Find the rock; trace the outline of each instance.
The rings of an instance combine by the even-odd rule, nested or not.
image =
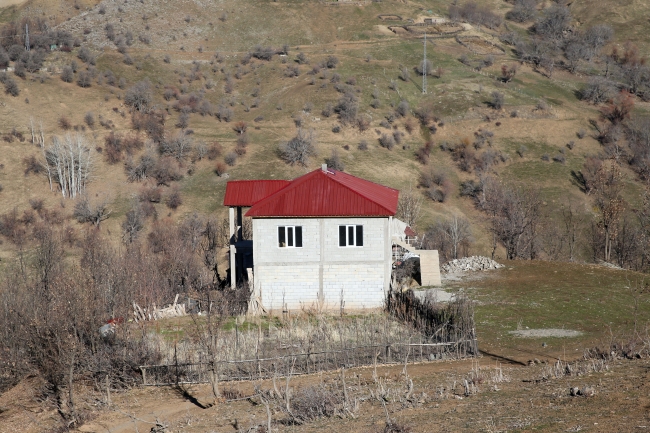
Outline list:
[[[581,389],[580,390],[580,395],[587,397],[591,397],[591,396],[595,395],[595,390],[593,387],[589,386],[586,386]]]
[[[570,395],[572,396],[576,396],[580,395],[580,389],[577,387],[574,387],[570,388]]]
[[[489,258],[481,256],[472,256],[459,259],[455,259],[441,266],[441,271],[448,273],[460,272],[475,271],[498,269],[504,267],[504,266]]]

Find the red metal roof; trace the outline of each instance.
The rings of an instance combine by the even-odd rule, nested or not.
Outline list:
[[[292,181],[282,180],[240,180],[238,181],[229,181],[226,186],[226,190],[224,200],[224,206],[235,206],[248,207],[252,206],[257,202],[289,185]]]
[[[284,217],[288,216],[303,217],[332,216],[391,216],[396,214],[399,191],[335,170],[324,171],[319,169],[293,180],[290,184],[256,203],[247,211],[246,216],[253,217]]]

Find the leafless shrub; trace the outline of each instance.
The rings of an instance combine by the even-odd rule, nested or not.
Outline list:
[[[214,160],[220,156],[221,156],[222,152],[222,148],[220,144],[216,142],[209,147],[207,152],[207,156],[209,160]]]
[[[359,151],[360,150],[364,151],[368,150],[368,144],[366,140],[361,140],[358,145],[357,147]]]
[[[158,159],[151,169],[151,176],[157,181],[158,185],[164,185],[169,186],[171,182],[180,180],[183,176],[177,161],[174,158],[165,156]]]
[[[497,91],[493,91],[491,95],[490,106],[496,110],[501,110],[503,107],[505,99],[505,97],[503,93]]]
[[[315,144],[315,139],[313,130],[306,131],[300,128],[299,128],[295,137],[288,141],[280,144],[278,149],[280,157],[286,162],[292,165],[297,164],[305,166],[308,164],[309,158],[316,155]]]
[[[175,210],[180,206],[182,205],[182,197],[178,188],[173,188],[167,196],[165,200],[165,203],[167,207],[173,210]]]
[[[39,161],[37,159],[34,155],[29,156],[23,159],[23,163],[25,166],[24,175],[27,176],[31,173],[38,175],[40,174],[44,174],[46,170],[43,164]]]
[[[234,166],[236,163],[238,155],[234,152],[230,152],[226,154],[224,158],[224,162],[229,166]]]
[[[344,163],[341,160],[339,153],[337,149],[333,149],[330,157],[325,159],[328,168],[331,168],[338,171],[344,171],[345,167]]]
[[[138,111],[143,112],[148,112],[153,100],[151,84],[147,79],[136,83],[126,91],[124,98],[124,103],[129,106]]]
[[[522,159],[528,151],[528,148],[524,145],[520,145],[518,149],[517,148],[517,153]]]
[[[61,80],[67,83],[71,83],[74,79],[74,73],[71,67],[69,66],[64,66],[62,71],[60,75]]]
[[[60,128],[67,131],[68,130],[72,127],[72,122],[64,115],[62,115],[58,120],[57,122]]]
[[[179,161],[181,161],[189,157],[194,147],[194,141],[187,132],[180,132],[170,137],[167,137],[159,143],[158,149],[161,155],[166,156],[171,156],[175,158]]]
[[[77,80],[77,84],[79,87],[86,88],[91,87],[92,83],[92,76],[90,72],[88,71],[80,71],[78,74]]]
[[[580,92],[580,99],[590,102],[594,104],[598,104],[606,102],[613,98],[616,93],[616,87],[612,82],[603,77],[592,77],[584,88]]]
[[[354,94],[350,92],[346,92],[339,100],[333,110],[339,115],[339,120],[344,124],[350,124],[354,122],[357,117],[358,107],[358,98]]]
[[[395,145],[396,144],[393,136],[385,133],[380,136],[378,140],[380,145],[381,146],[389,150],[393,150],[392,149]]]
[[[501,25],[502,21],[501,17],[495,14],[486,7],[478,6],[474,1],[469,1],[459,6],[456,2],[449,7],[449,16],[452,21],[459,21],[463,20],[475,25],[482,25],[494,30]]]
[[[84,121],[89,128],[93,128],[95,124],[95,118],[93,112],[90,112],[90,111],[86,113],[84,117]]]
[[[215,166],[215,174],[217,174],[217,176],[221,176],[227,172],[227,165],[222,162],[217,162]]]
[[[80,223],[90,223],[96,226],[109,217],[110,212],[105,201],[98,202],[94,205],[91,204],[87,196],[84,195],[78,199],[73,210],[73,217]]]

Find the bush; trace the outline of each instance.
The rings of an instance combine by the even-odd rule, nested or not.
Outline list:
[[[21,78],[25,78],[26,76],[26,68],[24,63],[20,61],[19,61],[15,63],[14,72],[15,75]]]
[[[327,118],[329,118],[333,113],[334,112],[334,108],[332,104],[331,103],[327,103],[325,107],[323,109],[321,113],[321,115]]]
[[[238,155],[234,152],[229,152],[229,153],[225,155],[224,160],[225,163],[229,166],[234,166],[236,163]]]
[[[93,112],[87,112],[84,117],[84,121],[88,127],[93,128],[95,124],[95,120]]]
[[[222,152],[222,148],[220,144],[216,142],[215,142],[208,148],[207,152],[207,156],[209,160],[214,160],[220,156],[221,156]]]
[[[95,65],[96,61],[95,58],[90,50],[84,46],[78,50],[77,57],[83,62],[91,65]]]
[[[216,175],[221,176],[227,172],[227,165],[222,162],[218,162],[215,166],[215,174],[218,174]]]
[[[364,151],[368,150],[368,144],[366,140],[361,140],[357,147],[359,151],[360,150]]]
[[[308,63],[308,60],[306,56],[303,52],[299,52],[296,59],[296,62],[300,64],[304,64]]]
[[[338,64],[339,63],[339,59],[335,56],[330,56],[325,60],[324,65],[326,68],[331,69],[335,68]]]
[[[491,95],[490,106],[496,110],[500,110],[503,108],[505,97],[503,93],[497,91],[493,91]]]
[[[350,124],[354,122],[357,117],[358,107],[358,101],[357,96],[350,92],[346,92],[339,100],[337,104],[334,108],[334,110],[339,116],[339,120],[344,124]]]
[[[517,22],[521,23],[532,20],[536,17],[537,13],[537,0],[516,0],[515,4],[513,9],[506,13],[506,19]]]
[[[492,29],[494,29],[500,26],[502,21],[501,17],[493,13],[486,7],[480,7],[474,1],[469,1],[464,4],[459,6],[455,1],[449,8],[449,16],[452,21],[458,21],[463,20],[478,26],[482,25]]]
[[[305,131],[302,129],[298,129],[297,135],[290,140],[286,142],[281,143],[278,150],[281,158],[286,162],[292,165],[297,164],[305,166],[309,163],[309,158],[316,155],[315,144],[315,139],[313,135],[313,131]]]
[[[389,150],[393,150],[392,149],[395,145],[395,141],[392,135],[390,135],[385,133],[380,136],[378,140],[380,145],[385,148]]]
[[[5,89],[5,93],[15,97],[19,96],[20,92],[20,90],[16,81],[9,77],[7,77],[4,81]]]
[[[90,72],[86,71],[80,71],[78,75],[77,84],[79,87],[86,88],[91,87],[92,83],[92,76]]]
[[[398,116],[404,117],[408,114],[410,110],[410,106],[408,102],[406,100],[402,100],[397,106],[396,109],[396,113],[400,115]]]
[[[148,111],[152,103],[153,97],[152,95],[151,84],[148,80],[143,80],[136,83],[126,91],[124,98],[124,103],[128,106],[135,110],[142,112]]]
[[[603,77],[592,77],[584,88],[580,92],[580,99],[595,104],[600,104],[609,101],[616,93],[616,89],[615,84]]]
[[[586,135],[586,131],[584,129],[580,129],[576,134],[579,139],[583,139]]]
[[[141,202],[160,203],[162,196],[162,191],[160,187],[155,186],[153,187],[145,187],[140,190],[139,199]]]
[[[180,192],[177,188],[174,188],[167,197],[165,201],[166,206],[171,209],[175,210],[180,206],[182,205],[182,198]]]
[[[72,126],[72,122],[64,115],[62,115],[58,120],[58,122],[57,122],[60,128],[64,130],[69,130]]]
[[[172,182],[182,179],[182,175],[178,164],[174,158],[168,157],[160,157],[151,170],[151,174],[156,180],[159,185],[168,185]]]
[[[333,149],[330,157],[325,159],[326,164],[328,168],[331,168],[338,171],[344,171],[345,166],[344,165],[344,164],[341,160],[337,149]]]
[[[564,164],[566,160],[566,158],[562,153],[558,154],[553,157],[553,161],[556,162]]]
[[[260,45],[256,45],[251,53],[249,53],[251,56],[261,60],[265,60],[267,61],[271,60],[273,56],[277,52],[271,47],[263,47]]]
[[[24,175],[26,176],[32,173],[37,175],[45,172],[44,166],[38,161],[34,155],[23,158],[23,163],[25,166]]]
[[[521,145],[517,150],[517,154],[522,158],[524,157],[528,150],[526,146],[525,145]]]

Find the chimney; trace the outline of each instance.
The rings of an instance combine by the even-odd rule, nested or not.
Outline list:
[[[322,164],[321,168],[324,173],[327,173],[328,171],[327,164]]]

